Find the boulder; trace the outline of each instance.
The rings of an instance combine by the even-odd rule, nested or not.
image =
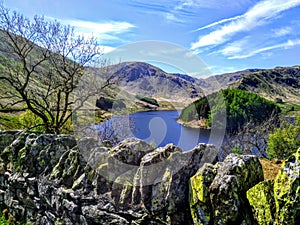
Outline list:
[[[250,206],[245,193],[252,187],[263,180],[263,173],[261,165],[257,157],[250,155],[240,155],[230,154],[225,158],[224,162],[215,165],[209,164],[205,164],[190,180],[190,208],[194,224],[214,224],[218,225],[233,224],[253,224],[253,220]]]
[[[274,181],[270,180],[266,181],[261,182],[253,187],[247,191],[247,199],[248,199],[252,209],[254,217],[258,224],[265,225],[273,225],[275,220],[275,210],[276,212],[274,197]]]
[[[0,131],[0,152],[1,152],[15,140],[17,136],[21,131]]]
[[[293,225],[300,224],[300,164],[299,166],[300,158],[300,148],[296,153],[283,162],[282,166],[275,179],[271,181],[264,181],[251,188],[247,193],[247,197],[252,208],[253,213],[255,221],[259,224],[266,225],[281,225],[285,224]]]
[[[192,219],[194,224],[199,224],[208,225],[211,219],[212,215],[212,206],[210,202],[210,197],[209,188],[215,177],[217,173],[218,166],[206,163],[198,171],[195,175],[190,178],[190,207]]]
[[[226,157],[224,161],[220,166],[217,174],[210,187],[210,196],[213,213],[214,223],[222,225],[229,224],[238,224],[244,221],[248,224],[252,224],[252,215],[250,206],[245,193],[252,187],[261,181],[263,181],[263,172],[262,167],[257,157],[252,155],[241,155],[231,154]]]
[[[282,166],[278,174],[275,179],[274,184],[274,194],[276,209],[276,224],[281,225],[300,224],[300,147],[297,152],[293,155],[289,157],[286,161],[284,161]]]
[[[153,147],[145,142],[141,140],[133,138],[131,138],[123,141],[113,148],[111,150],[107,160],[108,166],[110,172],[109,176],[110,174],[109,180],[114,182],[116,178],[130,170],[130,171],[133,170],[137,171],[143,157],[148,153],[153,151]],[[133,177],[130,178],[133,180]],[[135,173],[130,173],[133,174]]]

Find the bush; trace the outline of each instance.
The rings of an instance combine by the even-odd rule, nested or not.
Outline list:
[[[24,128],[30,129],[34,131],[43,132],[45,131],[45,129],[43,125],[43,122],[41,118],[35,115],[35,114],[28,110],[25,111],[25,112],[21,114],[19,118],[19,122],[22,126]]]
[[[46,129],[43,122],[41,118],[37,116],[29,110],[27,110],[19,116],[19,123],[22,128],[23,129],[27,129],[38,132],[46,132]],[[60,127],[62,133],[73,133],[73,127],[72,120],[70,117],[61,128]]]
[[[290,124],[286,122],[284,123],[282,128],[277,128],[274,133],[270,134],[268,139],[267,150],[268,157],[271,158],[284,159],[288,157],[292,154],[296,152],[296,151],[300,146],[300,117],[298,117],[295,122],[295,124]]]

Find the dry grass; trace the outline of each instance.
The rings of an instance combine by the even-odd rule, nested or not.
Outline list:
[[[260,162],[262,166],[264,174],[264,179],[267,180],[274,180],[280,168],[282,163],[281,162],[277,162],[273,160],[264,159],[260,159]]]

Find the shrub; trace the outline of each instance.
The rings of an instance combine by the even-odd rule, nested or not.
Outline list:
[[[285,159],[295,152],[300,146],[300,117],[298,117],[295,122],[295,124],[290,124],[286,122],[285,121],[282,128],[278,128],[273,132],[275,133],[270,134],[268,140],[267,153],[269,158]]]

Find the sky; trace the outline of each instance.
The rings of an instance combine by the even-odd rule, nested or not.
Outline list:
[[[300,0],[186,0],[84,0],[4,0],[4,5],[31,18],[35,15],[42,15],[47,19],[51,20],[55,19],[64,24],[73,26],[78,33],[86,36],[92,34],[96,37],[105,54],[122,46],[143,41],[159,41],[177,45],[198,56],[209,69],[212,74],[219,74],[253,68],[273,68],[277,66],[289,66],[300,65]],[[174,72],[171,67],[163,67],[168,72]]]

